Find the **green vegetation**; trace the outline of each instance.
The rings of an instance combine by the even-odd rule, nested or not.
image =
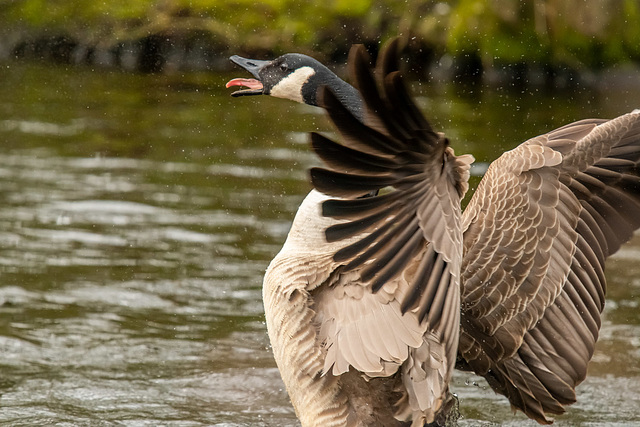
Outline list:
[[[24,41],[41,37],[63,36],[83,46],[110,48],[155,36],[168,40],[203,44],[220,54],[235,52],[262,54],[290,51],[311,52],[325,60],[342,60],[352,42],[361,42],[372,45],[395,34],[401,34],[414,51],[429,52],[432,58],[448,53],[455,58],[473,58],[484,67],[509,64],[533,64],[544,66],[597,69],[622,62],[640,61],[640,2],[635,0],[464,0],[441,2],[422,0],[341,0],[298,2],[290,0],[269,0],[258,2],[251,0],[14,0],[0,5],[0,22],[7,39],[16,40],[15,33]]]
[[[530,0],[521,2],[508,0],[462,0],[457,3],[449,18],[447,48],[455,55],[466,53],[479,55],[485,65],[495,61],[507,63],[524,63],[561,64],[575,67],[599,68],[616,63],[640,59],[640,3],[636,0],[552,0],[540,1]]]

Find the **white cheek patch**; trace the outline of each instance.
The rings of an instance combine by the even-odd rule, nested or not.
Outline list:
[[[309,78],[315,74],[315,70],[307,65],[296,70],[283,79],[270,90],[270,95],[276,97],[283,98],[303,103],[302,90],[303,85],[309,80]]]

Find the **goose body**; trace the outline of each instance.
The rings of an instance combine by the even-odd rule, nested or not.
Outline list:
[[[275,359],[302,426],[378,426],[444,424],[454,403],[448,387],[454,366],[484,376],[491,387],[531,418],[546,425],[576,399],[575,387],[583,380],[597,340],[605,295],[604,263],[640,226],[640,110],[609,120],[583,120],[526,141],[493,162],[463,213],[459,203],[467,190],[471,155],[456,156],[444,135],[435,132],[412,101],[397,70],[398,44],[392,41],[380,55],[375,80],[362,47],[353,47],[349,60],[351,77],[358,89],[347,85],[310,57],[296,56],[299,71],[280,66],[279,60],[258,62],[235,57],[235,62],[251,71],[257,80],[233,79],[227,86],[248,86],[240,94],[274,94],[325,108],[341,136],[341,145],[319,134],[312,134],[312,147],[328,167],[310,170],[314,188],[301,204],[283,248],[267,268],[263,286],[266,321]]]

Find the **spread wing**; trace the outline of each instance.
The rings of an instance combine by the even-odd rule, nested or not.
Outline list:
[[[419,382],[434,366],[440,378],[429,386],[437,400],[444,396],[455,361],[459,330],[459,284],[462,244],[460,200],[466,191],[471,156],[456,157],[444,136],[434,132],[410,98],[396,69],[397,43],[391,43],[380,56],[376,82],[367,64],[366,54],[361,46],[352,49],[349,62],[352,78],[366,103],[366,123],[359,121],[343,106],[328,88],[321,88],[318,98],[341,135],[341,144],[337,143],[319,134],[312,134],[312,147],[328,167],[311,169],[311,179],[316,189],[334,198],[323,203],[322,214],[342,222],[325,230],[328,242],[350,239],[356,240],[335,253],[334,261],[340,264],[340,275],[356,272],[371,294],[390,294],[400,301],[393,315],[399,318],[416,317],[422,328],[427,351],[414,348],[403,358],[411,361],[405,365],[407,382]],[[377,337],[382,341],[386,335],[378,331],[364,331],[380,323],[360,323],[360,335]],[[426,393],[409,391],[409,400],[413,400],[412,407],[431,405],[424,402]],[[333,326],[324,330],[323,334],[335,334],[341,327]],[[330,347],[328,355],[338,361],[342,358]],[[335,318],[346,310],[333,310]],[[330,336],[324,338],[332,343],[337,341]],[[375,345],[365,343],[365,347],[375,349]]]
[[[598,335],[606,288],[604,273],[605,258],[617,251],[640,225],[640,110],[611,120],[582,120],[533,139],[504,154],[491,165],[463,215],[464,239],[464,258],[462,263],[461,330],[459,351],[467,367],[486,377],[493,389],[507,396],[513,405],[541,423],[551,423],[546,415],[563,413],[565,405],[575,402],[575,388],[585,377]]]

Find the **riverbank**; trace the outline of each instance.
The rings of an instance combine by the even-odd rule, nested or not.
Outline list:
[[[197,71],[225,72],[237,69],[227,58],[233,54],[251,55],[229,46],[221,47],[202,34],[198,37],[179,37],[152,35],[136,40],[117,43],[113,45],[91,45],[65,35],[46,35],[34,36],[27,33],[17,33],[5,38],[0,49],[0,61],[37,61],[70,66],[85,66],[117,69],[125,72],[166,73]],[[478,58],[471,55],[456,57],[447,53],[437,57],[437,52],[417,43],[409,43],[407,55],[408,68],[417,78],[438,81],[454,81],[462,83],[480,83],[492,86],[510,86],[515,88],[529,86],[544,86],[550,88],[569,88],[576,86],[623,87],[640,85],[640,65],[632,61],[617,64],[601,69],[575,68],[560,64],[512,63],[497,61],[491,64],[484,64]],[[335,69],[343,71],[347,52],[332,61],[323,54],[309,53]],[[252,54],[263,59],[276,57],[280,52],[264,52],[259,50]],[[371,52],[375,56],[377,46],[369,42]]]
[[[616,66],[640,63],[640,4],[635,0],[567,0],[563,1],[459,0],[449,2],[373,0],[293,3],[286,0],[272,0],[268,2],[207,0],[131,0],[126,3],[60,0],[52,4],[38,0],[20,0],[0,6],[0,59],[34,59],[69,64],[115,67],[128,71],[167,72],[194,70],[226,70],[228,55],[237,54],[259,58],[272,58],[286,52],[309,53],[325,64],[345,64],[349,47],[355,43],[364,43],[374,55],[381,42],[398,35],[406,46],[408,68],[420,76],[433,69],[443,69],[445,77],[466,81],[491,81],[503,75],[516,82],[540,76],[546,83],[579,78]]]

